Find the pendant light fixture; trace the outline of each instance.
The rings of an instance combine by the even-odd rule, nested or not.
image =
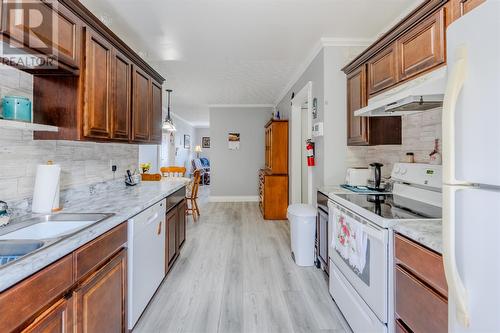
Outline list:
[[[172,90],[170,89],[168,89],[166,90],[167,94],[167,116],[164,122],[162,127],[163,131],[171,132],[175,132],[176,130],[175,125],[174,125],[170,115],[171,105],[171,96]]]

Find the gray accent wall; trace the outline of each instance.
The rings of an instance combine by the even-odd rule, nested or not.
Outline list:
[[[209,109],[211,146],[210,152],[211,166],[211,197],[258,197],[258,170],[264,167],[264,156],[265,152],[264,139],[265,132],[264,127],[271,117],[272,108],[266,107],[214,107]],[[240,133],[240,150],[228,150],[228,135],[229,131]]]

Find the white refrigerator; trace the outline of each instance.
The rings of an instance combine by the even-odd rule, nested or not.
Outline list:
[[[447,51],[448,77],[443,112],[443,252],[449,291],[449,333],[500,332],[500,0],[488,0],[449,26],[447,36]]]

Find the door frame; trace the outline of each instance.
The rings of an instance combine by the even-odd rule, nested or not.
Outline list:
[[[308,132],[306,136],[307,138],[312,139],[312,102],[313,98],[312,93],[312,81],[310,81],[292,98],[291,115],[290,119],[291,125],[291,181],[290,192],[291,204],[300,203],[302,202],[301,180],[302,172],[301,168],[302,160],[302,145],[306,144],[302,141],[302,119],[301,115],[302,111],[302,105],[307,104],[307,114]],[[313,204],[313,169],[308,167],[308,204]]]

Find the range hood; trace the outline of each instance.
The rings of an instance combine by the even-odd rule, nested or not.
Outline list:
[[[383,116],[400,116],[434,109],[442,107],[446,82],[446,67],[442,67],[418,78],[396,87],[386,92],[369,99],[367,106],[354,112],[354,116],[378,117]]]

